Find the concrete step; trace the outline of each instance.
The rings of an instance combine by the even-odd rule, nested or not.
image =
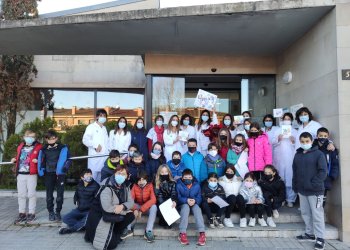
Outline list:
[[[254,227],[241,228],[236,224],[234,228],[212,229],[207,228],[206,233],[208,240],[212,239],[225,238],[270,238],[268,237],[277,238],[285,238],[296,237],[296,236],[304,233],[305,227],[304,223],[283,223],[281,224],[277,224],[277,228],[266,227],[262,227],[258,224]],[[178,226],[174,225],[172,229],[165,229],[155,224],[154,230],[154,234],[157,239],[173,237],[177,237],[179,233]],[[339,239],[338,233],[338,229],[328,224],[327,223],[326,228],[325,239],[332,240]],[[134,234],[136,236],[143,236],[146,224],[142,223],[135,225]],[[187,234],[189,236],[197,236],[198,234],[195,228],[195,224],[191,223],[188,227]]]

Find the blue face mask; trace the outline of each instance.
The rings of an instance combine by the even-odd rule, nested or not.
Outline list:
[[[190,121],[188,120],[183,120],[183,124],[184,126],[188,126],[190,123]]]
[[[99,117],[98,120],[99,123],[104,124],[106,121],[106,117]]]
[[[138,129],[142,129],[143,127],[143,123],[137,123],[136,126]]]
[[[134,151],[129,151],[128,155],[129,153],[129,157],[132,157],[134,153]]]
[[[124,183],[126,179],[125,176],[118,174],[116,175],[115,176],[115,180],[118,185],[120,185]]]
[[[202,115],[201,117],[202,121],[204,121],[205,122],[209,120],[209,116],[205,115]]]
[[[231,125],[231,120],[227,119],[224,120],[224,125],[229,126]]]
[[[273,122],[271,121],[266,121],[264,122],[265,126],[269,128],[273,126]]]
[[[215,189],[218,185],[218,183],[216,182],[210,182],[209,180],[208,184],[210,188]]]
[[[312,148],[312,144],[301,144],[301,148],[306,151],[307,150],[311,149]]]
[[[156,125],[160,127],[163,125],[163,121],[159,120],[157,122],[156,120]]]
[[[92,180],[93,179],[92,176],[86,176],[88,177],[84,177],[83,180],[88,183],[90,183]]]
[[[153,151],[152,152],[156,155],[160,155],[161,154],[161,150],[153,149]]]
[[[118,124],[119,128],[124,129],[126,125],[126,123],[124,122],[119,122]]]
[[[309,116],[307,115],[302,115],[304,116],[299,116],[299,118],[302,123],[306,123],[309,122]]]
[[[248,131],[250,130],[250,125],[244,125],[244,129]]]
[[[35,139],[32,137],[27,136],[23,138],[25,139],[24,140],[27,145],[32,145],[34,143]]]
[[[184,179],[182,180],[185,185],[189,185],[192,184],[192,180],[186,179]]]

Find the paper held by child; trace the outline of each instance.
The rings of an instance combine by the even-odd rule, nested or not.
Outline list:
[[[238,172],[239,176],[244,177],[247,172],[248,174],[249,170],[247,165],[248,157],[248,153],[244,151],[243,151],[240,156],[236,164],[235,165],[236,171]]]
[[[170,227],[170,225],[171,225],[181,217],[176,209],[177,208],[173,208],[173,203],[171,199],[168,199],[168,200],[162,203],[159,207],[160,211],[162,214],[164,219]]]
[[[273,114],[274,118],[279,118],[283,116],[283,109],[281,108],[277,108],[279,109],[273,109]]]
[[[195,100],[194,105],[195,107],[199,107],[204,108],[210,110],[210,111],[214,109],[216,104],[217,99],[217,95],[215,95],[209,92],[199,89],[197,96]]]
[[[238,125],[239,125],[243,124],[244,120],[244,118],[241,114],[240,116],[234,116],[234,123]]]
[[[180,142],[181,141],[186,142],[188,140],[189,134],[188,132],[184,131],[179,131]]]
[[[213,202],[221,208],[229,206],[229,204],[224,200],[220,197],[218,196],[213,196],[215,197],[211,198],[212,202]]]
[[[292,136],[292,126],[290,125],[282,125],[281,127],[283,138],[288,138]]]

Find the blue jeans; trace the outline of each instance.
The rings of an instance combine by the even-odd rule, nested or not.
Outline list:
[[[85,226],[87,218],[89,211],[81,211],[77,208],[74,209],[63,217],[63,222],[73,231],[78,231],[82,229]]]

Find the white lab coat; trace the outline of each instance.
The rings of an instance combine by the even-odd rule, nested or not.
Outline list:
[[[296,151],[299,147],[300,149],[300,143],[299,139],[300,135],[304,132],[308,132],[312,135],[313,139],[316,139],[317,137],[317,130],[323,126],[321,124],[313,120],[309,122],[309,123],[305,128],[302,123],[301,125],[300,125],[297,131],[296,141],[295,145],[295,149]]]
[[[88,155],[91,156],[108,154],[109,152],[108,139],[108,134],[105,126],[100,127],[100,125],[95,122],[89,125],[88,125],[83,136],[83,137],[82,141],[85,146],[88,147]],[[100,172],[102,168],[104,165],[104,163],[107,158],[107,156],[105,157],[88,158],[88,168],[92,170],[94,179],[99,182],[101,180],[98,180],[96,176],[96,172]],[[102,149],[98,154],[95,149],[99,146],[97,145],[101,145]]]
[[[210,126],[208,124],[204,124],[200,125],[200,129],[198,131],[198,125],[199,127],[198,123],[195,127],[197,143],[197,149],[205,158],[206,154],[207,156],[208,146],[210,142],[210,138],[205,136],[203,133],[203,130],[207,130]],[[214,112],[212,120],[211,125],[218,125],[217,115]]]
[[[181,124],[180,129],[182,131],[184,131],[188,133],[188,139],[195,138],[196,140],[196,132],[195,127],[194,127],[190,125],[188,125],[186,129]],[[181,152],[180,150],[181,154],[187,153],[188,149],[187,143],[181,141],[180,143],[181,145]]]
[[[128,148],[131,143],[131,134],[128,130],[125,136],[124,134],[124,130],[121,134],[117,133],[119,132],[115,133],[115,130],[111,130],[109,136],[109,149],[112,150],[117,150],[121,153],[126,153],[128,152]]]
[[[181,147],[181,142],[179,141],[175,143],[174,142],[177,138],[178,137],[178,133],[176,131],[176,133],[169,131],[166,128],[163,134],[163,135],[163,137],[165,146],[164,149],[164,155],[167,161],[172,160],[172,153],[175,151],[180,151],[181,153],[182,145]]]
[[[270,130],[268,131],[266,131],[266,127],[262,128],[263,133],[264,131],[268,136],[271,147],[273,157],[275,153],[275,148],[274,143],[276,140],[276,134],[277,136],[277,142],[278,140],[278,135],[280,134],[281,130],[281,128],[276,126],[272,126]]]
[[[153,126],[148,132],[146,136],[147,138],[152,140],[152,145],[156,142],[158,141],[157,136],[157,132],[156,134],[155,130]]]

